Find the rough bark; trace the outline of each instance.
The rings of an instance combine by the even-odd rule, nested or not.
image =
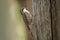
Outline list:
[[[51,27],[51,21],[50,8],[50,0],[32,0],[32,4],[33,14],[33,22],[35,29],[36,33],[35,31],[35,40],[52,40]]]
[[[56,33],[58,40],[60,40],[60,0],[56,0],[56,23],[57,35]]]
[[[51,9],[50,13],[51,12],[52,24],[52,34],[53,40],[58,40],[58,36],[57,31],[56,22],[57,22],[56,18],[57,14],[56,16],[57,13],[56,8],[56,0],[52,0],[49,2],[51,2],[50,6],[51,5],[50,7]]]
[[[51,8],[52,20],[52,30],[53,32],[52,31],[53,35],[53,40],[60,40],[60,1],[58,0],[51,0]]]

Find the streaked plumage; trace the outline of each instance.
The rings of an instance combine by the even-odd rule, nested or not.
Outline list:
[[[28,29],[28,30],[32,37],[33,37],[33,34],[31,29],[32,25],[32,16],[30,12],[25,8],[24,7],[21,11],[22,16],[25,23]]]
[[[29,30],[30,30],[30,26],[32,21],[32,16],[30,12],[25,8],[23,8],[21,12],[21,13],[23,17],[23,19],[25,23]]]

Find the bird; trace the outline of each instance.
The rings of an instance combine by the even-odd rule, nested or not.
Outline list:
[[[25,8],[24,9],[23,7],[21,12],[24,22],[30,31],[30,27],[29,26],[31,25],[32,21],[32,16],[30,12]]]
[[[26,25],[32,36],[33,36],[32,29],[31,31],[32,20],[32,16],[30,12],[30,10],[29,12],[26,8],[22,8],[21,11],[21,12],[24,22]]]

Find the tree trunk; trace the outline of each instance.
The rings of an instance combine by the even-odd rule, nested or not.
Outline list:
[[[50,0],[32,0],[32,4],[33,14],[33,22],[35,29],[35,40],[52,40],[51,27],[51,17],[50,13],[51,15],[50,10]]]
[[[52,31],[53,35],[53,40],[60,40],[60,0],[51,0],[51,8],[52,20],[52,30],[53,32]]]

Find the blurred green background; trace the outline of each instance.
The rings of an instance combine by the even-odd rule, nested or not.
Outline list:
[[[22,17],[20,13],[20,9],[21,7],[19,3],[18,4],[17,0],[0,0],[0,40],[27,40],[27,36],[26,33],[27,33],[24,22],[23,21]]]

